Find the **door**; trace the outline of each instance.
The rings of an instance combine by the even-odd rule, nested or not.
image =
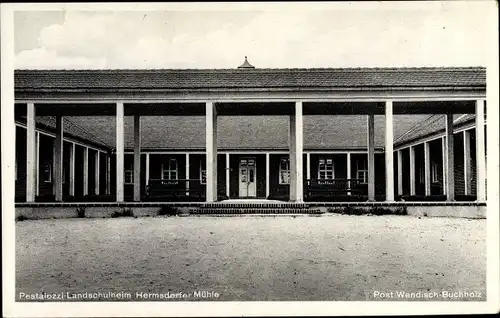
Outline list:
[[[239,164],[239,197],[256,197],[256,158],[241,158]]]

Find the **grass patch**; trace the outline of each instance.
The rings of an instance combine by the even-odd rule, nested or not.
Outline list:
[[[180,212],[179,208],[170,206],[168,205],[163,205],[159,211],[158,214],[160,216],[176,216],[180,214]]]
[[[134,217],[134,216],[133,212],[131,208],[124,208],[124,209],[116,211],[114,211],[111,215],[112,218],[125,217]]]
[[[356,207],[351,207],[341,207],[329,208],[326,210],[330,213],[334,213],[346,215],[407,215],[407,211],[406,207],[389,208],[379,207],[362,208]]]

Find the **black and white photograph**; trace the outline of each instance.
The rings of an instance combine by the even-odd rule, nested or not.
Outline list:
[[[217,3],[1,4],[2,144],[3,291],[4,317],[107,316],[233,316],[499,313],[498,100],[498,2],[492,1],[339,2]]]

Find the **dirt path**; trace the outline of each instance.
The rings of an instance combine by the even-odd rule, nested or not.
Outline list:
[[[486,220],[478,220],[392,216],[335,216],[317,217],[196,217],[46,220],[17,222],[16,227],[16,293],[57,292],[131,292],[135,301],[136,292],[151,293],[169,293],[201,291],[216,292],[220,296],[207,299],[192,297],[186,300],[365,300],[374,298],[374,292],[406,291],[410,292],[479,291],[485,300],[486,276]]]

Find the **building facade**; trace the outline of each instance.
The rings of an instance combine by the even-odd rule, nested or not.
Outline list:
[[[256,69],[246,61],[240,68],[219,70],[146,70],[46,71],[20,70],[15,72],[16,122],[16,200],[21,202],[48,201],[218,201],[230,198],[254,198],[286,200],[296,202],[311,201],[486,200],[485,106],[486,89],[484,68]]]

